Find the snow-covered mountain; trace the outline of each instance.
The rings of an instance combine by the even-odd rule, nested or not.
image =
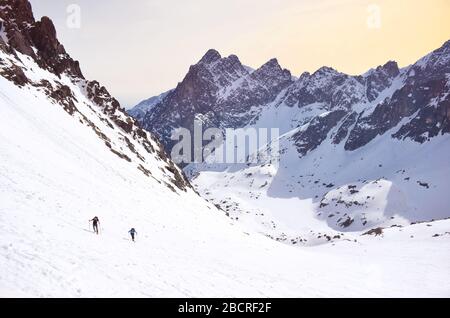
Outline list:
[[[309,122],[310,128],[297,136],[299,152],[305,153],[320,144],[331,128],[338,126],[338,130],[333,140],[335,144],[345,143],[346,150],[355,150],[394,127],[403,119],[413,116],[395,132],[394,137],[400,139],[405,137],[420,142],[437,135],[450,132],[446,110],[448,106],[448,77],[450,65],[450,41],[412,65],[400,70],[395,62],[391,61],[360,76],[352,76],[341,73],[329,67],[320,68],[314,74],[304,73],[297,79],[291,76],[289,71],[281,68],[276,59],[271,60],[253,72],[243,65],[235,55],[222,58],[217,51],[211,50],[196,64],[191,67],[187,75],[180,84],[152,106],[145,116],[137,116],[145,128],[157,134],[167,146],[172,145],[171,132],[178,127],[192,128],[194,119],[200,115],[206,128],[211,127],[236,128],[256,125],[272,106],[282,110],[284,105],[290,109],[289,116],[294,118],[282,118],[282,122],[263,122],[271,127],[276,127],[286,132]],[[317,125],[323,128],[313,136],[313,130]],[[304,118],[297,118],[301,113]],[[138,105],[136,111],[142,108]]]
[[[262,153],[275,146],[271,143],[259,145],[261,153],[252,154],[260,159],[258,165],[213,164],[207,158],[203,164],[190,164],[185,171],[201,194],[219,206],[234,220],[245,223],[271,237],[291,243],[313,244],[330,241],[330,237],[343,238],[346,232],[364,232],[377,227],[402,226],[419,221],[450,217],[450,200],[444,195],[450,186],[450,95],[450,40],[441,47],[412,65],[399,69],[396,62],[390,61],[359,76],[350,76],[325,66],[312,74],[306,73],[294,78],[273,59],[255,71],[248,71],[234,55],[224,59],[215,50],[210,50],[199,63],[191,67],[185,79],[141,120],[144,127],[158,135],[167,147],[173,146],[170,136],[173,129],[183,127],[192,130],[194,118],[200,118],[205,128],[279,128],[281,136],[274,141],[280,145],[280,153],[273,157],[265,157]]]
[[[200,115],[205,127],[220,127],[227,128],[244,126],[260,112],[253,107],[271,102],[280,90],[288,86],[293,80],[290,72],[281,68],[275,59],[268,62],[260,68],[253,71],[248,67],[242,65],[237,56],[233,55],[222,58],[218,52],[210,49],[199,62],[191,67],[188,73],[182,82],[142,117],[139,120],[144,128],[155,133],[169,149],[173,146],[173,142],[170,138],[173,130],[179,127],[183,127],[193,130],[194,120]],[[134,108],[129,114],[135,113]]]
[[[0,172],[0,297],[170,297],[329,296],[449,296],[448,250],[450,219],[375,230],[369,235],[347,234],[347,240],[309,248],[298,248],[275,242],[231,220],[195,193],[181,172],[166,155],[160,143],[126,114],[115,99],[98,82],[85,79],[78,63],[69,56],[56,37],[56,31],[50,19],[45,17],[35,22],[30,4],[25,0],[1,0],[0,5]],[[88,220],[96,215],[100,217],[101,233],[97,236],[90,230]],[[127,231],[134,226],[138,233],[136,244],[127,239]],[[230,80],[235,74],[230,74],[217,81]],[[248,77],[248,81],[254,83],[259,80]],[[270,165],[255,168],[271,169]],[[333,200],[333,192],[326,199]]]

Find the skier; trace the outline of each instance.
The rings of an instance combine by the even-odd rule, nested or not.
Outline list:
[[[135,240],[135,235],[137,235],[137,231],[133,228],[127,233],[130,233],[133,243]]]
[[[91,220],[88,222],[93,222],[93,226],[94,232],[98,235],[99,233],[98,228],[98,224],[99,226],[100,222],[97,216],[96,216]]]

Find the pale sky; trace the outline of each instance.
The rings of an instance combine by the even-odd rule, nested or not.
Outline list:
[[[173,88],[181,81],[191,65],[198,61],[209,48],[216,48],[224,57],[235,53],[243,64],[256,68],[274,57],[296,77],[305,71],[313,72],[322,66],[330,66],[340,71],[351,74],[360,74],[389,60],[396,60],[400,66],[409,65],[450,39],[450,0],[226,0],[31,0],[36,18],[46,15],[52,18],[55,23],[59,38],[73,58],[80,61],[83,73],[89,79],[97,79],[127,108],[142,100]],[[77,4],[81,10],[80,28],[70,28],[66,21],[74,16],[66,11],[70,4]]]

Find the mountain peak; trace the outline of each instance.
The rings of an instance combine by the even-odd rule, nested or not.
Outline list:
[[[276,58],[273,58],[264,64],[253,73],[253,76],[259,76],[261,75],[265,77],[270,76],[288,77],[290,79],[291,75],[290,71],[281,67]]]
[[[57,50],[60,45],[59,40],[58,42],[57,36],[56,29],[52,20],[46,16],[43,16],[40,21],[36,22],[32,32],[32,37],[35,45],[38,50],[43,51],[51,49],[54,51]],[[64,51],[59,53],[65,53]]]
[[[229,57],[228,55],[228,59],[233,63],[237,63],[241,64],[241,63],[237,55],[233,54],[232,53]]]
[[[390,76],[397,76],[399,73],[399,68],[397,62],[391,60],[384,64],[381,68],[387,72]]]
[[[73,60],[66,52],[63,45],[58,41],[55,27],[51,19],[45,16],[39,21],[35,21],[32,10],[31,5],[28,0],[2,0],[2,9],[0,12],[0,19],[3,20],[2,24],[2,28],[8,40],[8,46],[13,49],[34,59],[38,65],[59,75],[65,72],[75,77],[84,78],[81,72],[78,62]]]
[[[431,53],[432,54],[438,52],[436,53],[443,54],[450,54],[450,40],[447,40],[443,45]]]
[[[282,69],[277,59],[278,58],[273,58],[271,59],[260,67],[260,69],[266,68],[267,69],[277,69],[281,70]]]
[[[199,62],[201,63],[205,63],[207,64],[212,63],[222,58],[220,54],[217,50],[213,49],[209,49]]]
[[[320,68],[312,75],[317,75],[332,74],[336,74],[339,72],[334,69],[334,68],[326,66],[324,66]]]

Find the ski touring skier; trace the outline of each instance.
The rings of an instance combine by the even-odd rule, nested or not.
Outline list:
[[[135,235],[137,235],[137,231],[133,228],[129,231],[128,232],[131,236],[133,243],[135,240]]]
[[[97,216],[96,216],[91,220],[89,220],[89,224],[91,221],[93,224],[93,229],[94,231],[98,236],[99,232],[99,227],[98,227],[100,223],[100,222]]]

